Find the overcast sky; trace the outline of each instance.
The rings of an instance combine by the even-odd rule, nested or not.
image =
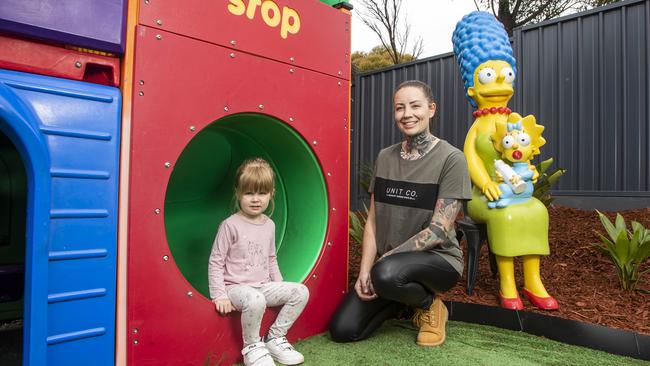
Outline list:
[[[473,0],[403,0],[401,14],[411,25],[411,33],[414,37],[420,35],[424,40],[424,50],[420,58],[428,57],[452,51],[451,36],[457,22],[467,13],[476,10]],[[352,51],[368,51],[380,44],[379,38],[362,23],[353,9],[352,32]],[[360,9],[362,5],[352,0],[353,5]]]

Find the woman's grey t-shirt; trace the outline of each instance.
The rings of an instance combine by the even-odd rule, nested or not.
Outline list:
[[[405,160],[400,157],[401,143],[395,144],[380,151],[375,164],[375,174],[370,183],[369,192],[374,194],[376,222],[376,239],[378,255],[381,255],[398,246],[422,230],[428,227],[431,221],[437,198],[465,200],[471,199],[471,185],[465,158],[462,152],[443,140],[439,140],[435,147],[422,158],[415,160]],[[431,250],[439,254],[461,274],[463,267],[462,254],[453,229],[448,240]]]

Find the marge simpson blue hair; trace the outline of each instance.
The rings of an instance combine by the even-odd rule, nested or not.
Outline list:
[[[501,60],[507,62],[512,68],[516,76],[516,61],[513,55],[508,36],[502,24],[492,15],[486,12],[480,12],[476,11],[466,15],[457,24],[452,36],[452,40],[455,54],[460,67],[465,90],[474,85],[474,72],[479,65],[490,60]],[[467,96],[472,106],[476,107],[476,103],[471,97]]]

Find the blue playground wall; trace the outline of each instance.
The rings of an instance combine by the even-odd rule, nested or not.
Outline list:
[[[24,334],[23,365],[114,365],[117,228],[121,97],[117,88],[24,73],[0,70],[0,131],[9,137],[21,155],[27,175],[28,187],[26,234]]]

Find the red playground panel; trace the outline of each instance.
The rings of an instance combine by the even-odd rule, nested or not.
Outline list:
[[[248,1],[204,2],[192,0],[180,7],[157,1],[140,3],[140,20],[136,30],[128,230],[127,358],[130,365],[161,365],[230,364],[241,360],[242,340],[238,314],[220,317],[207,294],[207,259],[219,222],[233,212],[232,199],[234,171],[242,160],[258,155],[267,159],[276,171],[277,179],[274,215],[278,260],[285,280],[304,282],[311,292],[308,306],[288,334],[291,342],[323,332],[346,290],[347,274],[349,152],[349,15],[316,1],[266,1],[299,18],[300,28],[295,29],[296,19],[282,20],[270,4],[263,7],[270,27],[260,15],[261,5],[251,20],[237,6]],[[276,312],[270,312],[261,326],[264,332],[273,320]],[[286,21],[286,38],[282,38],[282,21]]]
[[[350,72],[349,55],[350,29],[350,17],[315,0],[239,0],[219,1],[187,0],[180,6],[175,6],[163,1],[142,1],[140,8],[140,24],[157,29],[164,30],[242,51],[259,55],[347,79]]]
[[[60,47],[0,35],[0,68],[63,78],[112,86],[119,86],[120,78],[120,62],[119,58],[91,54],[67,49]]]

